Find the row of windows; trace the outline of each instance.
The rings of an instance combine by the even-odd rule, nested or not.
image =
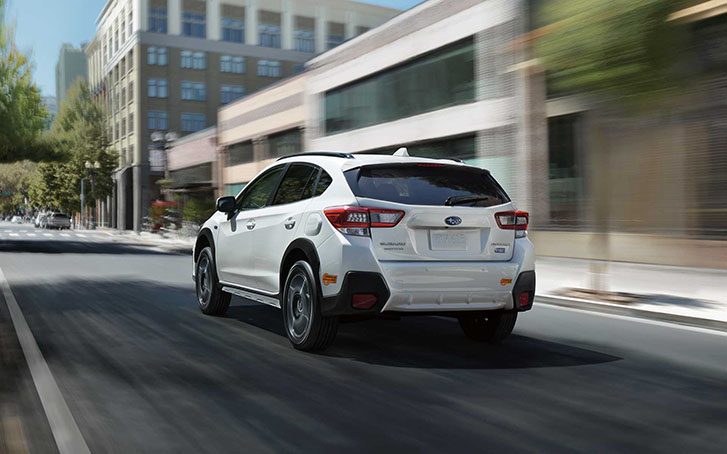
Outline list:
[[[127,135],[127,131],[130,134],[134,132],[134,114],[130,113],[128,117],[116,122],[114,126],[109,128],[109,138],[112,140],[118,140],[123,137]]]
[[[206,38],[206,13],[197,13],[183,12],[182,17],[182,35],[200,38]],[[224,17],[221,21],[222,40],[228,42],[245,43],[245,22],[241,19]],[[281,48],[281,26],[274,24],[263,24],[258,24],[259,45],[263,47]],[[149,18],[148,31],[162,33],[168,33],[167,9],[151,7],[149,11]],[[314,30],[295,29],[294,34],[294,47],[296,51],[307,52],[315,52]],[[327,49],[335,47],[343,42],[345,38],[342,34],[328,34],[326,43]],[[368,27],[357,27],[357,35],[367,31]],[[341,28],[344,24],[336,24]]]
[[[186,69],[191,69],[204,70],[207,66],[205,53],[185,50],[181,52],[181,68]],[[234,56],[224,55],[220,57],[220,71],[224,73],[244,74],[246,71],[246,65],[245,58]],[[152,46],[147,48],[147,62],[150,65],[163,66],[168,66],[168,49],[163,47],[156,47]],[[265,68],[265,74],[270,72]],[[270,76],[274,78],[280,76]]]
[[[196,132],[206,128],[206,118],[205,114],[195,113],[181,113],[181,130],[184,132]],[[149,111],[147,115],[147,126],[150,131],[165,131],[169,129],[168,116],[168,112],[164,111]]]
[[[133,101],[134,97],[134,86],[133,82],[129,82],[128,87],[122,87],[121,89],[112,91],[108,99],[109,105],[109,110],[114,113],[124,106],[128,102]]]
[[[181,100],[206,101],[206,84],[202,82],[183,81],[181,84]],[[167,79],[150,78],[147,82],[147,96],[150,98],[168,98],[169,95]],[[244,87],[236,85],[221,85],[221,100],[224,105],[242,97],[245,91]],[[124,102],[125,93],[122,89],[122,102]]]
[[[285,164],[275,167],[256,179],[242,194],[236,202],[236,210],[246,210],[257,209],[267,206],[288,204],[318,196],[324,193],[332,182],[331,176],[319,167],[309,164],[292,164],[286,169]]]
[[[267,139],[267,156],[260,158],[263,159],[274,158],[298,153],[302,151],[302,136],[300,128],[295,128],[271,135]],[[235,144],[227,148],[227,158],[225,164],[228,167],[247,163],[254,162],[253,145],[251,141],[246,141]]]
[[[126,16],[123,12],[118,16],[115,24],[113,27],[113,31],[109,30],[102,40],[103,42],[103,62],[105,65],[107,61],[111,59],[112,55],[119,50],[119,47],[125,43],[127,39],[127,30],[129,39],[133,34],[133,13],[130,8]]]

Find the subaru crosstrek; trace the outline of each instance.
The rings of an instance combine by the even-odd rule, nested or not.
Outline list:
[[[531,310],[535,292],[534,247],[527,237],[528,213],[516,210],[506,193],[487,170],[450,160],[408,157],[405,151],[394,156],[336,153],[306,153],[282,158],[261,172],[235,197],[221,197],[217,202],[217,211],[201,228],[193,252],[197,302],[203,314],[223,315],[229,307],[231,294],[280,308],[286,334],[294,347],[303,350],[326,349],[334,340],[340,318],[362,318],[392,315],[440,315],[457,317],[465,335],[476,340],[500,342],[512,332],[518,312]]]

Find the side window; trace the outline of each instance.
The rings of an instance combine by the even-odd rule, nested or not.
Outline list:
[[[315,196],[322,195],[330,185],[332,183],[332,179],[330,175],[325,171],[321,170],[321,172],[315,192]]]
[[[313,166],[301,164],[292,164],[289,168],[284,177],[274,198],[273,205],[279,205],[293,203],[303,199],[305,190],[309,183],[317,174],[317,170]]]
[[[275,187],[284,169],[284,165],[273,169],[264,175],[243,192],[242,197],[239,199],[237,209],[240,210],[247,210],[261,208],[266,206],[271,194]]]

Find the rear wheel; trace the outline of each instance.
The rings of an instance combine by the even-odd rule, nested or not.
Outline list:
[[[497,343],[501,342],[510,335],[516,323],[517,315],[517,311],[492,311],[490,312],[481,312],[470,314],[463,314],[459,316],[459,323],[466,336],[475,340],[493,343]]]
[[[319,292],[317,281],[313,270],[309,263],[301,260],[295,263],[290,269],[285,283],[282,301],[283,318],[286,333],[293,346],[297,349],[307,351],[323,350],[332,344],[337,333],[338,323],[338,317],[322,317],[321,310]]]
[[[201,251],[197,260],[195,272],[196,293],[198,305],[201,311],[207,315],[221,316],[225,314],[230,304],[231,296],[229,293],[223,292],[220,288],[213,256],[212,249],[208,246]]]

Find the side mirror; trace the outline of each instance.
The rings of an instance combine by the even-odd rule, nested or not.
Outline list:
[[[216,207],[217,211],[229,214],[234,212],[236,203],[235,197],[229,196],[225,196],[227,197],[222,197],[218,199],[216,203]]]

